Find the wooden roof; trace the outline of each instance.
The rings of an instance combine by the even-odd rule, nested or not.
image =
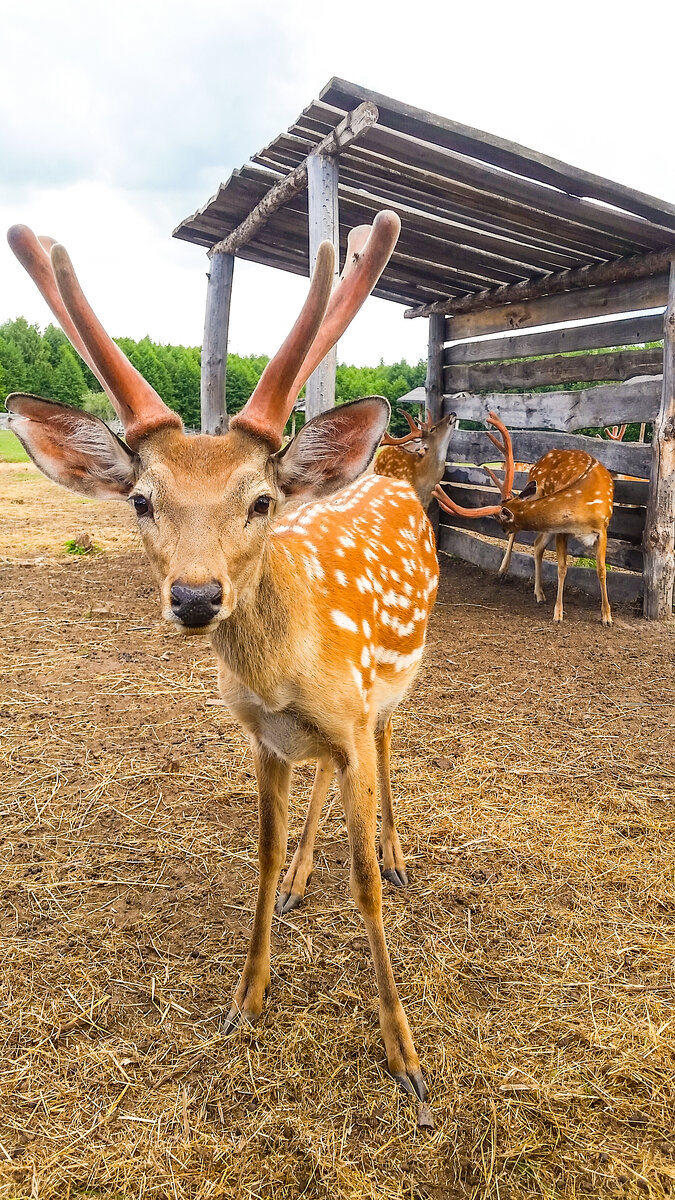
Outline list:
[[[330,131],[363,101],[372,101],[379,109],[378,121],[339,155],[340,242],[343,253],[349,228],[370,221],[379,209],[394,208],[402,219],[402,233],[395,252],[374,294],[407,305],[420,306],[442,298],[464,296],[542,276],[675,247],[675,206],[518,145],[402,103],[334,77],[292,126],[229,178],[201,210],[182,221],[173,235],[209,248],[236,228],[271,187],[297,166]],[[304,190],[275,212],[249,242],[236,251],[238,257],[308,275],[307,196]]]

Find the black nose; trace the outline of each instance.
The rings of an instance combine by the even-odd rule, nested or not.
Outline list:
[[[171,603],[173,611],[178,618],[187,627],[199,627],[207,625],[218,613],[222,600],[222,589],[220,584],[215,581],[196,587],[189,586],[178,581],[171,586]]]

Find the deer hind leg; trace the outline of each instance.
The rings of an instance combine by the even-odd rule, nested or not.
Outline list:
[[[534,552],[534,592],[537,603],[541,603],[545,601],[545,595],[541,581],[541,568],[544,552],[550,539],[550,533],[544,532],[537,535],[535,539],[533,548]]]
[[[514,542],[516,537],[516,532],[509,535],[507,546],[501,563],[498,572],[498,578],[503,579],[506,575],[509,569]]]
[[[334,774],[334,764],[331,757],[321,757],[318,761],[307,814],[299,842],[288,870],[281,884],[276,906],[277,914],[282,915],[291,911],[300,905],[304,897],[307,884],[312,873],[314,845],[322,808]]]
[[[271,927],[277,881],[286,856],[288,799],[291,770],[290,765],[259,745],[254,750],[259,798],[259,886],[252,932],[245,964],[224,1029],[228,1034],[240,1023],[253,1023],[261,1013],[265,994],[269,988]]]
[[[399,888],[408,885],[408,876],[395,823],[390,773],[390,750],[392,734],[392,720],[390,716],[384,727],[376,732],[376,742],[378,766],[378,775],[381,810],[381,822],[380,845],[382,873],[385,879]]]
[[[363,918],[374,964],[378,990],[380,1023],[390,1072],[403,1089],[424,1099],[426,1090],[410,1029],[397,992],[386,942],[382,916],[382,885],[375,849],[377,814],[376,784],[377,778],[375,745],[372,737],[363,735],[355,752],[340,773],[340,784],[348,831],[351,856],[350,885],[355,902]]]
[[[554,622],[562,623],[564,614],[563,607],[563,595],[565,579],[567,571],[567,535],[559,533],[556,537],[556,550],[558,562],[558,585],[556,602],[554,612]]]
[[[605,529],[599,533],[596,549],[596,569],[601,591],[601,610],[602,624],[608,626],[612,626],[612,619],[611,610],[608,598],[606,583],[606,564],[607,530]]]

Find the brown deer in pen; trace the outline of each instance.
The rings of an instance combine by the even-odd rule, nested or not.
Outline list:
[[[325,413],[308,423],[293,442],[281,451],[283,429],[302,384],[347,326],[383,271],[399,235],[399,217],[379,213],[370,231],[358,230],[348,245],[346,268],[332,295],[334,252],[329,242],[320,246],[306,302],[287,340],[268,364],[250,400],[221,437],[186,436],[179,421],[105,333],[85,299],[65,249],[18,226],[9,232],[12,248],[36,282],[71,341],[100,379],[127,431],[124,444],[95,416],[22,393],[8,398],[12,426],[37,466],[54,481],[90,496],[130,501],[137,515],[141,537],[158,580],[163,616],[177,627],[208,631],[217,657],[221,695],[250,738],[259,791],[259,888],[249,949],[226,1025],[228,1031],[259,1016],[270,981],[270,938],[276,886],[286,853],[288,790],[293,763],[318,759],[320,776],[337,768],[349,837],[352,893],[363,917],[373,957],[380,1002],[380,1022],[390,1071],[403,1088],[424,1098],[426,1091],[409,1026],[397,993],[384,934],[380,879],[375,849],[377,781],[387,773],[391,715],[412,684],[423,654],[427,621],[437,590],[438,570],[431,526],[412,489],[404,482],[364,473],[386,428],[390,407],[382,397],[370,397]]]
[[[541,565],[546,547],[555,535],[558,564],[558,587],[553,620],[558,623],[563,621],[563,594],[567,568],[567,543],[570,535],[590,547],[595,546],[596,566],[601,593],[601,617],[603,625],[612,625],[612,620],[606,585],[606,563],[607,529],[612,516],[614,484],[611,476],[603,464],[583,450],[550,450],[530,468],[527,484],[518,497],[511,496],[514,474],[512,442],[507,430],[491,412],[488,419],[501,430],[506,463],[505,480],[501,484],[489,468],[485,467],[501,491],[502,503],[473,509],[458,505],[438,487],[435,493],[440,505],[448,512],[465,517],[493,516],[510,537],[498,574],[502,579],[508,571],[514,542],[519,530],[537,531],[534,543],[534,592],[538,603],[545,601],[541,578]]]
[[[375,459],[374,469],[375,473],[405,480],[413,487],[423,507],[427,510],[433,498],[436,485],[442,480],[445,470],[448,446],[456,424],[456,413],[449,413],[434,426],[430,417],[422,420],[419,424],[405,411],[404,416],[410,428],[410,432],[402,437],[393,437],[385,432],[381,444],[382,448]],[[411,442],[419,442],[419,449],[411,451],[403,448]]]

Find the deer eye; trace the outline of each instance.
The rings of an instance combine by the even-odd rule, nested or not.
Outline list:
[[[266,494],[260,496],[253,502],[249,511],[249,517],[255,514],[256,515],[265,516],[269,514],[270,507],[272,503],[272,497]]]
[[[130,499],[134,507],[136,513],[139,517],[153,514],[152,513],[152,505],[148,498],[139,494],[131,495]]]

